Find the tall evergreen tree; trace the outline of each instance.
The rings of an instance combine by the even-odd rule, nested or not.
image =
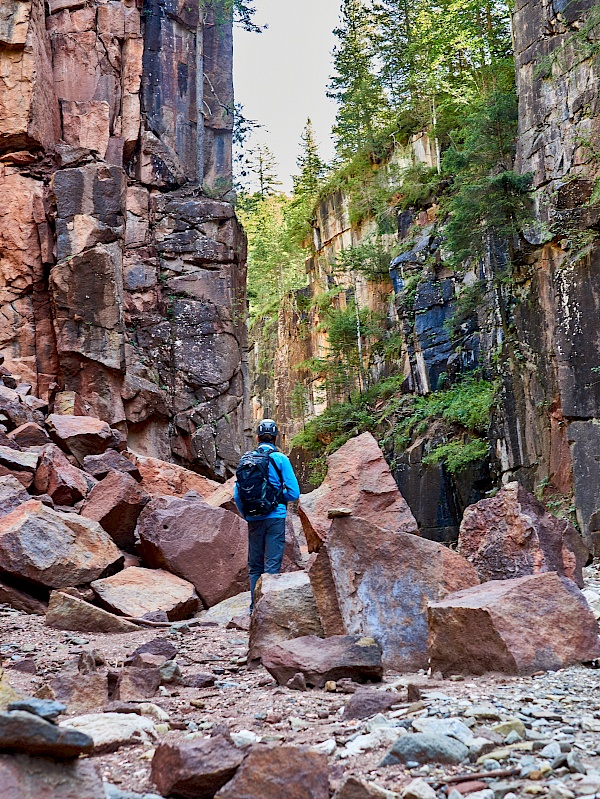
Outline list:
[[[333,132],[336,138],[338,154],[343,158],[350,157],[359,149],[374,149],[376,132],[387,112],[386,98],[380,81],[375,73],[371,45],[375,32],[374,17],[371,9],[361,0],[343,0],[340,26],[333,31],[339,42],[333,52],[335,73],[331,80],[328,96],[337,100],[339,107]]]
[[[300,171],[298,175],[293,178],[295,195],[316,195],[320,183],[325,175],[326,165],[320,156],[312,121],[309,117],[301,135],[300,146],[301,150],[297,160],[297,165]]]
[[[258,187],[258,193],[263,197],[275,194],[282,182],[278,180],[277,173],[277,163],[275,157],[269,148],[265,144],[260,144],[251,151],[247,169],[254,177]]]

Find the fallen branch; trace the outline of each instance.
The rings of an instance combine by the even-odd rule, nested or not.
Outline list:
[[[508,769],[503,769],[481,772],[475,772],[449,777],[440,782],[440,784],[448,784],[464,782],[482,779],[494,779],[498,777],[505,777],[514,776],[521,773],[519,768],[506,768]]]

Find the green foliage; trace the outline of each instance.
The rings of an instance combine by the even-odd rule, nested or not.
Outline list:
[[[281,300],[290,290],[304,286],[306,279],[304,264],[305,254],[295,243],[288,226],[287,213],[291,202],[289,198],[278,194],[263,196],[258,193],[252,195],[240,195],[237,212],[248,235],[249,242],[248,263],[248,297],[250,304],[250,315],[252,321],[265,315],[277,317]]]
[[[322,465],[323,457],[335,451],[352,437],[368,431],[377,437],[382,446],[392,445],[396,451],[402,451],[409,446],[414,435],[425,433],[434,422],[446,424],[448,442],[430,452],[425,463],[444,463],[451,473],[458,472],[468,464],[486,456],[489,446],[484,437],[489,427],[491,411],[496,400],[498,386],[492,382],[472,377],[467,378],[446,390],[419,397],[402,394],[404,377],[397,375],[376,383],[364,393],[353,392],[347,402],[332,405],[323,413],[306,424],[304,429],[292,442],[292,446],[301,447],[313,454],[318,465]],[[469,440],[464,442],[465,433]]]
[[[486,252],[492,239],[511,239],[531,217],[528,193],[532,178],[531,174],[519,175],[510,169],[517,126],[517,103],[514,88],[510,86],[493,92],[471,107],[460,128],[454,132],[454,142],[443,158],[443,172],[452,178],[453,185],[443,204],[450,217],[444,229],[444,234],[455,264]]]
[[[439,446],[435,448],[423,458],[424,465],[432,465],[443,464],[448,472],[451,474],[459,473],[474,462],[485,459],[489,452],[489,441],[479,438],[474,438],[467,442],[459,441],[453,441]]]
[[[370,236],[359,244],[341,251],[338,256],[338,266],[343,271],[351,273],[361,274],[373,281],[388,279],[389,273],[390,253],[385,249],[379,236]]]

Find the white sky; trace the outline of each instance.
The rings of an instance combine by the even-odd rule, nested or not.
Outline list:
[[[260,34],[251,34],[237,28],[235,33],[234,74],[236,101],[242,103],[246,117],[257,121],[265,127],[254,134],[253,140],[264,142],[274,154],[279,166],[279,177],[286,192],[291,189],[291,175],[295,174],[300,137],[308,116],[312,119],[320,147],[321,156],[327,161],[333,157],[331,130],[336,111],[336,103],[326,97],[326,88],[332,73],[331,54],[335,41],[332,31],[339,21],[340,0],[254,0],[257,10],[256,21],[260,24],[268,23],[269,29]]]

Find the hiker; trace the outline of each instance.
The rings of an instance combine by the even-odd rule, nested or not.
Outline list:
[[[264,419],[257,427],[258,448],[242,456],[236,473],[237,479],[234,492],[234,499],[238,508],[248,523],[249,574],[250,578],[251,604],[250,613],[253,609],[255,587],[262,573],[280,574],[284,552],[287,503],[297,500],[300,495],[299,485],[289,460],[275,445],[279,430],[274,420]]]

